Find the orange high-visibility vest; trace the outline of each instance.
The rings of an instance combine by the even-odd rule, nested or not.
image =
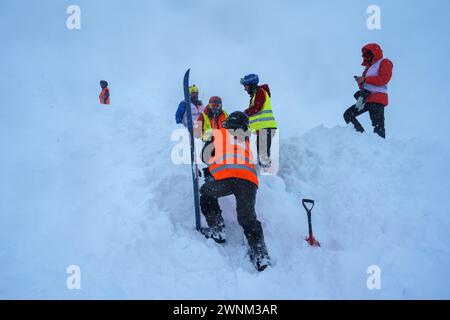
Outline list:
[[[258,186],[258,180],[257,173],[250,148],[250,143],[248,138],[242,141],[224,128],[218,130],[213,128],[214,138],[215,155],[209,160],[209,170],[212,176],[217,180],[221,180],[229,178],[238,178],[247,180],[254,183]]]
[[[109,88],[106,88],[101,91],[103,92],[101,92],[99,97],[100,101],[101,104],[105,104],[104,99],[107,91],[109,94]],[[108,98],[106,100],[106,104],[109,105],[110,103],[110,98],[108,95]]]
[[[222,112],[216,120],[212,119],[210,119],[207,113],[203,111],[203,121],[202,136],[202,140],[205,141],[210,141],[213,134],[212,129],[219,129],[223,128],[223,122],[227,121],[228,115],[225,111],[222,111]]]

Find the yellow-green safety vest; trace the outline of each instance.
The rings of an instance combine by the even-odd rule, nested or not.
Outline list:
[[[249,117],[249,123],[250,129],[254,131],[271,128],[277,128],[277,123],[273,113],[269,95],[265,90],[266,99],[261,111]],[[252,105],[253,105],[256,97],[256,93],[251,100]]]

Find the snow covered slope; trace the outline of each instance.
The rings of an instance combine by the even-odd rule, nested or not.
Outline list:
[[[0,5],[0,71],[0,298],[107,298],[188,299],[213,298],[284,299],[315,298],[450,298],[450,244],[449,105],[448,63],[442,60],[442,52],[448,52],[447,2],[429,1],[412,6],[399,1],[378,0],[383,16],[383,30],[373,31],[366,29],[366,9],[370,2],[352,0],[345,4],[331,1],[285,1],[283,6],[274,1],[134,1],[79,0],[82,17],[82,30],[67,30],[66,25],[68,1],[3,1]],[[280,125],[280,170],[277,176],[262,176],[257,201],[257,213],[262,221],[274,267],[259,275],[248,261],[241,230],[236,221],[233,197],[221,200],[229,236],[228,245],[220,246],[195,233],[190,166],[171,163],[175,109],[182,97],[182,75],[189,66],[205,101],[212,95],[221,95],[226,111],[242,110],[249,100],[238,81],[245,73],[256,72],[272,86],[274,110]],[[380,42],[395,65],[390,104],[386,112],[388,141],[383,141],[373,134],[358,134],[343,126],[342,112],[352,102],[355,85],[352,76],[360,71],[360,46],[371,41]],[[310,197],[316,200],[313,217],[315,233],[323,248],[313,249],[306,245],[306,215],[299,200]],[[367,267],[375,264],[381,268],[382,290],[367,290]],[[81,270],[81,290],[67,290],[67,266],[78,265]],[[97,104],[101,78],[110,81],[112,106],[107,107]],[[247,23],[249,12],[254,13],[256,23]],[[187,20],[201,23],[184,25]]]
[[[371,134],[358,135],[350,128],[316,128],[304,135],[282,138],[280,176],[264,176],[258,193],[257,212],[263,224],[274,267],[258,275],[247,259],[241,230],[236,221],[233,197],[222,200],[230,240],[224,247],[206,240],[195,231],[189,166],[171,164],[170,154],[176,142],[171,142],[172,119],[163,114],[156,114],[144,103],[139,106],[128,100],[124,105],[102,107],[94,103],[81,104],[72,108],[58,108],[42,103],[20,128],[7,126],[10,139],[2,141],[2,151],[11,156],[2,158],[1,205],[0,298],[285,298],[450,298],[448,282],[450,271],[448,195],[449,181],[444,165],[448,162],[438,145],[428,145],[419,141],[382,140]],[[300,204],[301,197],[310,197],[318,201],[313,213],[315,230],[323,248],[310,249],[302,238],[306,235],[306,215]],[[65,285],[67,265],[79,265],[82,272],[82,291],[68,291]],[[382,290],[370,291],[366,286],[368,265],[378,265],[382,271]],[[50,114],[55,121],[51,127],[40,121],[41,114]]]

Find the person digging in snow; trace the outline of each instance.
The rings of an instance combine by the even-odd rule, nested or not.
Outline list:
[[[214,137],[213,142],[214,150],[206,161],[208,165],[205,171],[205,182],[200,191],[200,202],[201,210],[206,219],[208,227],[200,230],[207,238],[211,238],[218,243],[226,242],[225,224],[217,198],[234,195],[236,199],[237,218],[248,241],[250,259],[258,271],[264,271],[270,264],[270,260],[264,239],[262,226],[256,215],[255,206],[258,183],[258,179],[250,147],[248,116],[241,112],[233,112],[228,118],[221,129],[212,130]]]

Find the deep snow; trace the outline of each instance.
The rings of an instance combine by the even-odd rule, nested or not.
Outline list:
[[[367,1],[334,2],[270,1],[132,1],[81,0],[82,30],[69,32],[65,27],[66,9],[72,1],[14,1],[0,3],[1,67],[0,94],[0,298],[104,298],[191,299],[212,298],[249,299],[350,298],[379,299],[450,298],[450,199],[448,101],[448,65],[441,56],[448,51],[447,2],[430,0],[412,5],[406,1],[377,1],[383,11],[383,30],[370,32],[365,25]],[[175,109],[182,96],[182,76],[187,67],[192,67],[193,82],[199,86],[203,100],[220,94],[228,111],[240,110],[249,101],[238,80],[245,73],[256,72],[272,87],[274,110],[280,125],[280,170],[277,176],[262,176],[256,210],[263,224],[274,267],[258,275],[247,259],[242,233],[236,222],[233,198],[221,199],[230,242],[223,247],[195,233],[190,166],[171,163]],[[380,42],[395,65],[390,95],[391,103],[386,112],[388,140],[384,141],[371,133],[359,134],[343,126],[342,113],[351,102],[355,87],[352,76],[360,71],[360,46],[370,41]],[[304,240],[307,218],[299,200],[312,197],[317,203],[313,211],[315,233],[323,248],[309,248]],[[81,291],[66,289],[67,266],[78,265],[81,269]],[[382,290],[367,290],[367,269],[371,264],[381,267]],[[97,104],[99,79],[111,82],[112,106],[106,107]],[[241,31],[251,9],[257,20]],[[370,130],[366,115],[362,122]],[[185,25],[186,18],[197,23]],[[284,22],[266,24],[265,20]]]
[[[262,176],[257,203],[257,212],[263,224],[274,267],[258,275],[248,260],[241,230],[236,221],[233,198],[222,199],[229,240],[225,247],[206,240],[194,231],[192,188],[189,165],[172,165],[169,155],[177,142],[169,141],[174,127],[170,113],[156,114],[145,105],[135,105],[129,100],[125,105],[100,106],[95,103],[80,104],[76,109],[56,108],[45,104],[23,125],[37,130],[8,127],[10,139],[2,141],[2,149],[15,156],[2,158],[2,204],[0,297],[5,298],[227,298],[281,298],[285,299],[312,298],[450,298],[448,280],[450,273],[448,195],[449,183],[445,169],[448,158],[438,145],[430,145],[417,140],[403,141],[392,139],[383,141],[373,134],[356,134],[351,127],[318,127],[303,135],[281,136],[279,176]],[[313,213],[315,231],[322,244],[322,249],[309,248],[303,238],[306,234],[306,215],[300,204],[301,197],[310,197],[318,201]],[[67,265],[79,265],[82,273],[82,291],[68,291],[65,285]],[[382,269],[382,290],[369,291],[366,286],[367,268],[376,264]],[[57,125],[32,127],[41,112],[51,114]]]

